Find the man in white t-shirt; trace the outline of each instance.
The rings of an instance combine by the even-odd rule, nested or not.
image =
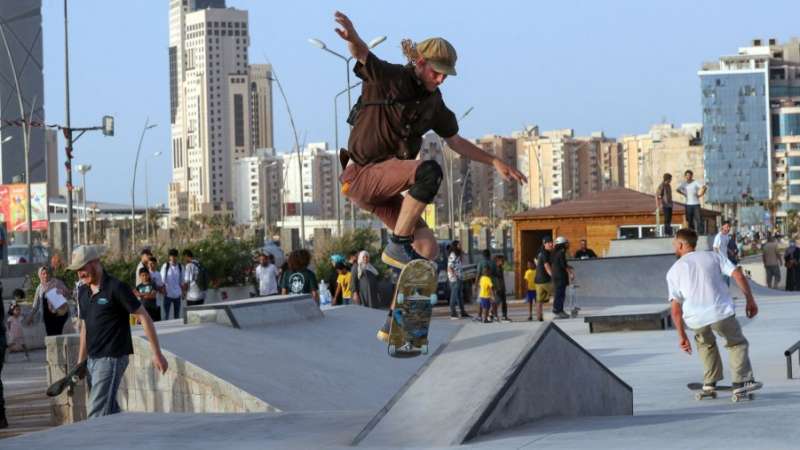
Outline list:
[[[275,265],[270,263],[268,255],[261,253],[259,256],[259,264],[256,268],[255,273],[259,288],[259,296],[265,296],[274,295],[278,293],[277,282],[277,271]]]
[[[693,173],[690,169],[685,172],[685,181],[677,188],[677,192],[685,197],[685,211],[688,228],[701,232],[700,202],[700,198],[704,196],[707,187],[701,184],[697,181],[693,179]]]
[[[684,352],[691,354],[692,349],[683,324],[693,331],[698,352],[704,365],[704,391],[714,391],[717,382],[723,378],[722,363],[714,333],[725,338],[728,351],[734,389],[753,389],[761,386],[754,379],[748,353],[748,343],[735,316],[734,304],[728,289],[723,280],[722,275],[733,277],[746,299],[746,314],[749,319],[756,316],[758,309],[746,278],[741,270],[717,252],[695,251],[698,237],[695,231],[681,228],[677,233],[672,245],[678,258],[667,274],[668,293],[671,304],[673,321],[679,336],[679,346]]]
[[[713,250],[721,255],[726,259],[730,260],[728,253],[728,249],[730,238],[731,225],[729,221],[724,221],[719,231],[715,237],[713,243]],[[727,285],[730,286],[730,277],[726,275],[723,278]]]

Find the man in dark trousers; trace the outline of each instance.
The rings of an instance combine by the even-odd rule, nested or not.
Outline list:
[[[664,218],[664,236],[672,236],[672,228],[671,224],[673,207],[671,181],[673,176],[669,173],[664,173],[662,182],[657,189],[656,194],[656,203],[657,209],[660,209]]]
[[[495,265],[493,275],[496,301],[500,307],[502,315],[500,321],[505,323],[512,322],[508,315],[507,295],[506,291],[504,277],[504,270],[505,258],[502,254],[495,256]]]
[[[553,245],[552,239],[549,235],[542,238],[542,247],[536,259],[536,272],[534,281],[536,289],[536,309],[538,321],[543,321],[543,305],[549,302],[553,292],[553,286],[551,274],[552,270],[551,261],[552,257]]]
[[[573,270],[567,261],[567,253],[569,246],[567,239],[562,236],[558,236],[555,242],[555,250],[552,257],[551,263],[552,277],[554,289],[554,299],[553,312],[556,319],[570,318],[570,316],[564,312],[564,305],[566,297],[566,290],[570,281],[573,277]]]
[[[104,250],[103,246],[85,245],[77,247],[73,252],[69,269],[77,272],[79,280],[83,282],[78,291],[81,325],[78,363],[86,362],[90,392],[88,407],[88,417],[93,418],[118,413],[120,409],[116,399],[117,390],[127,367],[129,356],[133,351],[130,322],[129,318],[132,313],[142,325],[152,353],[152,364],[160,373],[165,373],[168,365],[160,349],[155,327],[149,315],[141,303],[133,294],[131,287],[115,278],[104,270],[100,260]]]

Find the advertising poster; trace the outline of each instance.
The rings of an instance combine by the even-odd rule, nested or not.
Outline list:
[[[5,185],[0,185],[0,220],[5,223],[7,231],[11,232],[16,231],[27,231],[27,205],[26,184],[7,184]],[[47,216],[47,208],[46,183],[33,183],[31,186],[31,194],[33,198],[31,203],[32,217],[32,226],[34,231],[46,231],[48,227]]]

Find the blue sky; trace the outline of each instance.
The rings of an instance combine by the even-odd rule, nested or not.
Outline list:
[[[227,0],[228,6],[249,10],[251,38],[250,63],[261,63],[268,57],[284,84],[299,132],[308,142],[333,140],[333,96],[345,86],[344,62],[306,43],[308,37],[317,37],[342,54],[347,48],[334,32],[333,12],[338,8],[348,14],[365,40],[384,34],[389,39],[374,50],[383,59],[401,63],[400,40],[406,37],[418,40],[439,34],[452,42],[459,53],[458,76],[449,78],[442,89],[446,103],[458,116],[472,106],[474,110],[461,124],[461,135],[472,138],[492,133],[507,134],[527,124],[538,124],[541,129],[574,128],[579,135],[601,130],[611,136],[640,133],[662,120],[677,123],[701,121],[698,72],[701,62],[732,53],[755,37],[785,39],[800,35],[800,1],[775,0],[762,7],[756,2],[712,0],[704,1],[492,1],[315,1]],[[146,134],[142,155],[149,155],[150,202],[166,202],[169,171],[168,0],[72,0],[69,7],[72,122],[75,127],[97,125],[104,113],[116,116],[116,137],[87,133],[75,146],[76,163],[91,163],[94,169],[87,176],[89,198],[105,201],[129,202],[133,163],[139,135],[146,118],[159,125]],[[43,0],[45,107],[48,122],[64,122],[63,19],[62,0]],[[290,149],[291,133],[281,98],[274,96],[276,147]],[[143,193],[143,172],[138,172],[137,191]],[[59,141],[59,156],[63,158],[63,141]],[[164,153],[159,159],[151,156],[157,150]],[[342,117],[346,104],[339,104]]]

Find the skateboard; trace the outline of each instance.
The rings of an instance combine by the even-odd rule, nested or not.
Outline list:
[[[66,376],[58,380],[49,386],[46,391],[46,396],[53,397],[60,395],[66,389],[70,394],[73,388],[86,374],[86,360],[76,366],[68,372]]]
[[[577,289],[579,286],[574,284],[568,285],[567,294],[567,304],[568,306],[564,309],[568,309],[571,318],[577,318],[578,314],[581,309],[578,304]]]
[[[391,357],[409,357],[428,353],[428,332],[432,314],[432,308],[437,302],[437,281],[436,268],[429,260],[412,260],[401,272],[398,278],[394,295],[395,307],[392,313],[388,344],[388,352]]]
[[[717,399],[717,391],[732,391],[732,396],[731,398],[734,403],[746,400],[752,400],[756,397],[752,392],[759,389],[764,385],[757,381],[753,386],[746,388],[741,388],[733,389],[732,386],[721,385],[717,385],[714,391],[703,391],[702,389],[703,383],[688,383],[687,388],[693,391],[697,391],[695,395],[696,400],[702,400],[706,398]]]

